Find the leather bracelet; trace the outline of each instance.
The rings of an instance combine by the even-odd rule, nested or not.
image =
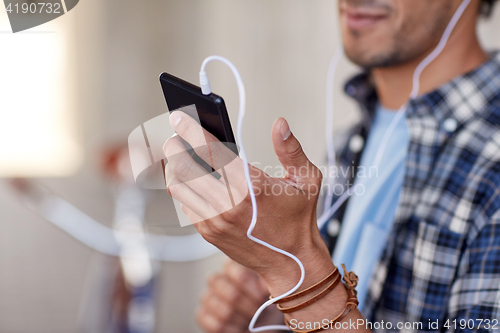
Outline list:
[[[357,307],[359,303],[356,295],[357,295],[355,288],[357,286],[358,278],[355,273],[351,271],[348,273],[343,263],[342,265],[344,272],[343,281],[344,279],[344,285],[348,294],[348,298],[345,306],[343,310],[337,317],[332,320],[326,325],[319,328],[307,331],[299,331],[292,329],[288,320],[285,320],[285,324],[287,325],[290,330],[296,333],[314,333],[319,332],[332,327],[338,322],[341,322],[351,311]]]
[[[283,313],[291,313],[302,309],[316,302],[327,295],[328,294],[338,285],[341,280],[340,278],[340,274],[337,269],[336,271],[335,278],[333,282],[326,288],[322,291],[313,297],[297,305],[291,307],[285,308],[278,304],[278,309]]]
[[[296,293],[288,296],[277,301],[276,304],[279,304],[286,303],[293,300],[297,299],[315,291],[327,284],[330,281],[334,279],[339,275],[338,268],[334,266],[334,269],[329,275],[319,282],[312,286],[306,289]],[[269,299],[273,299],[272,295]]]

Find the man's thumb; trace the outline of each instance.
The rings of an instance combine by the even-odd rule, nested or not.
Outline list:
[[[308,179],[321,179],[321,173],[309,160],[302,149],[301,145],[291,131],[288,122],[283,118],[278,118],[273,125],[272,134],[273,145],[278,158],[290,177],[298,181],[297,177],[303,180]]]

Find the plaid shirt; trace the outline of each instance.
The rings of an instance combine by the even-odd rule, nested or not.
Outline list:
[[[456,78],[432,92],[412,100],[406,112],[406,120],[410,135],[404,180],[394,224],[386,247],[374,270],[370,283],[364,315],[369,321],[391,323],[392,329],[387,326],[373,331],[397,331],[401,332],[434,331],[500,332],[500,228],[500,53],[494,53],[488,61],[471,72]],[[377,96],[367,74],[361,74],[347,83],[346,92],[357,100],[366,116],[363,124],[357,125],[350,135],[367,135],[377,100]],[[346,144],[338,163],[345,167],[358,163],[360,152],[354,154]],[[421,323],[421,327],[397,329],[397,323]],[[429,322],[438,322],[438,327],[430,327]],[[341,219],[343,208],[335,218]]]

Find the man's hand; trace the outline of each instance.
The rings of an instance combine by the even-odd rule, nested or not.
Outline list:
[[[168,159],[165,171],[169,193],[182,204],[182,208],[202,236],[209,242],[216,246],[234,260],[258,273],[265,281],[272,295],[277,296],[292,288],[300,279],[300,271],[293,260],[252,241],[246,235],[252,216],[252,207],[243,168],[243,161],[211,134],[206,131],[192,118],[179,110],[170,114],[170,122],[178,135],[165,142],[164,152]],[[275,151],[286,172],[284,178],[274,178],[257,168],[249,166],[258,209],[258,220],[253,235],[258,238],[288,252],[293,254],[303,261],[306,269],[305,287],[321,276],[316,282],[334,269],[327,249],[319,233],[316,222],[316,207],[321,186],[322,174],[307,158],[298,141],[291,132],[288,123],[281,117],[275,123],[272,130],[272,139]],[[223,177],[219,180],[209,175],[191,156],[185,149],[182,139],[188,142],[202,159],[213,167]]]
[[[165,170],[168,192],[182,204],[182,208],[204,239],[213,244],[237,262],[255,271],[263,280],[272,296],[278,296],[289,290],[299,282],[300,272],[296,263],[291,259],[249,239],[246,234],[252,218],[252,206],[244,173],[243,161],[184,112],[177,111],[170,114],[170,122],[178,135],[165,142],[164,152],[169,160]],[[305,278],[298,291],[310,287],[330,274],[334,268],[328,250],[321,237],[316,222],[316,207],[321,185],[322,174],[306,157],[298,141],[291,132],[287,122],[281,118],[275,122],[272,131],[272,139],[275,151],[286,172],[284,178],[274,178],[257,168],[249,166],[253,188],[255,192],[258,211],[258,220],[252,235],[299,258],[305,267]],[[303,309],[284,315],[287,321],[294,320],[299,323],[320,322],[344,311],[348,295],[342,283],[317,302]],[[208,174],[191,156],[184,147],[182,139],[188,142],[199,156],[222,176],[219,180]],[[358,310],[353,310],[345,317],[342,323],[363,318]],[[290,301],[286,306],[295,306],[303,299]],[[229,328],[227,332],[237,332]],[[341,329],[347,333],[351,329]],[[226,315],[231,311],[226,308]]]
[[[249,324],[256,310],[268,299],[269,293],[266,286],[256,273],[231,260],[226,263],[222,273],[216,275],[210,278],[208,282],[208,289],[201,299],[201,306],[197,313],[197,321],[200,327],[207,333],[221,333],[225,332],[240,333],[247,333]],[[273,305],[263,313],[263,320],[269,320],[272,324],[282,323],[283,316]],[[259,320],[259,324],[263,323]]]

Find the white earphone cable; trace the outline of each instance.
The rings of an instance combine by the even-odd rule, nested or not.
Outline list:
[[[441,38],[437,46],[416,68],[413,75],[412,85],[413,85],[409,100],[413,100],[418,96],[420,88],[420,78],[424,69],[441,54],[448,41],[450,36],[463,13],[471,1],[472,0],[463,0],[463,1],[452,17]],[[407,102],[401,106],[383,138],[381,145],[376,155],[374,165],[378,166],[385,150],[389,139],[397,124],[406,112],[409,102]]]
[[[329,66],[327,75],[326,92],[326,141],[328,164],[328,171],[327,180],[328,184],[326,202],[332,202],[334,193],[335,177],[329,177],[334,173],[332,169],[336,167],[336,153],[334,144],[333,125],[334,121],[333,117],[334,105],[334,86],[337,67],[341,58],[344,53],[344,48],[340,46],[333,57]],[[324,214],[328,212],[329,206],[325,205],[323,213]],[[318,219],[321,220],[322,216]]]
[[[209,62],[216,60],[224,63],[230,68],[236,80],[239,94],[239,108],[236,137],[244,167],[244,172],[252,204],[252,217],[250,225],[247,231],[247,237],[253,241],[294,260],[300,268],[301,276],[298,282],[291,290],[264,303],[255,313],[249,325],[250,332],[260,332],[270,330],[290,330],[286,325],[270,325],[256,328],[255,325],[260,315],[268,306],[293,293],[302,285],[305,277],[305,270],[301,261],[292,254],[254,237],[252,233],[256,225],[258,213],[256,199],[250,175],[249,166],[242,138],[242,132],[246,103],[246,94],[242,78],[234,64],[224,57],[218,56],[209,56],[202,63],[199,75],[202,92],[206,95],[211,94],[211,87],[205,69]],[[335,149],[333,142],[333,111],[334,107],[333,86],[337,67],[343,53],[343,48],[339,47],[330,65],[327,78],[326,131],[329,171],[336,166]],[[463,0],[448,25],[438,45],[417,67],[413,76],[413,87],[410,96],[410,100],[418,96],[420,85],[420,76],[423,71],[443,50],[455,26],[471,0]],[[399,110],[389,127],[376,154],[375,165],[378,165],[385,150],[389,138],[398,123],[405,113],[408,103],[407,101]],[[353,193],[347,189],[331,206],[326,206],[321,216],[318,220],[318,226],[321,228],[342,204]],[[332,202],[333,194],[333,188],[336,180],[330,176],[328,180],[329,190],[326,203]]]
[[[283,325],[272,325],[255,328],[255,325],[260,315],[268,306],[293,293],[302,285],[305,277],[305,271],[302,262],[294,255],[265,242],[253,236],[252,233],[255,227],[257,220],[257,204],[253,187],[251,180],[248,162],[242,138],[242,131],[244,118],[245,114],[246,98],[245,90],[243,82],[238,70],[228,59],[220,56],[209,56],[203,62],[200,71],[200,84],[203,94],[207,95],[211,93],[211,88],[205,70],[208,63],[214,60],[220,61],[227,65],[231,70],[236,80],[239,94],[239,108],[236,137],[240,152],[240,156],[243,161],[245,176],[252,204],[252,217],[250,225],[247,231],[247,237],[253,241],[294,260],[298,265],[301,272],[301,276],[299,281],[291,290],[264,303],[255,313],[249,325],[250,332],[260,332],[270,330],[289,330],[287,326]]]
[[[420,78],[423,71],[426,67],[440,55],[447,43],[457,23],[471,1],[472,0],[463,0],[452,17],[441,38],[435,49],[425,58],[419,63],[414,72],[412,80],[412,90],[408,101],[401,106],[389,126],[383,137],[375,158],[374,166],[379,166],[380,162],[385,151],[390,137],[407,110],[409,101],[413,100],[418,96],[420,88]],[[353,192],[348,189],[330,206],[328,204],[332,202],[333,196],[333,191],[330,190],[325,200],[325,208],[317,223],[320,229],[350,196]],[[335,78],[336,69],[329,69],[328,81],[326,116],[327,121],[331,120],[333,123],[333,89],[330,89],[333,85]],[[327,142],[328,156],[328,171],[335,167],[335,159],[330,157],[335,154],[333,142],[333,127],[327,123],[327,129],[326,138],[332,138],[332,143]],[[339,47],[331,62],[331,66],[337,66],[339,61],[339,52],[343,52],[343,48]],[[332,190],[335,185],[335,179],[331,180],[329,176],[328,183],[329,189]]]

